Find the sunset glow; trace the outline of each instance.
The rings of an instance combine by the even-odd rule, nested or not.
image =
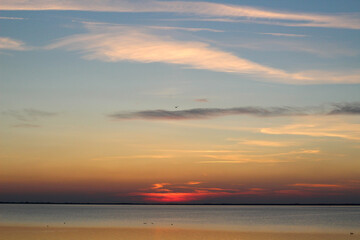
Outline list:
[[[360,6],[359,1],[280,1],[253,0],[237,1],[226,0],[198,1],[136,0],[132,1],[42,0],[0,0],[0,202],[159,203],[236,203],[360,203]]]

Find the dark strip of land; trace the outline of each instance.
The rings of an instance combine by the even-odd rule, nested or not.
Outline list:
[[[80,202],[31,202],[25,201],[23,202],[0,202],[0,204],[44,204],[63,205],[67,204],[72,205],[182,205],[189,206],[193,205],[197,206],[202,205],[227,206],[360,206],[360,203],[313,203],[309,204],[299,203],[238,203],[240,204],[232,203],[131,203],[123,202],[115,203],[117,202],[112,203],[104,202],[88,202],[84,203]]]

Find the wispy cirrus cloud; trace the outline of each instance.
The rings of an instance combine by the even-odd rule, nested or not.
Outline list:
[[[299,123],[295,123],[277,127],[261,128],[259,131],[264,134],[277,135],[296,135],[314,137],[325,137],[338,138],[350,140],[360,140],[360,124],[355,123],[333,122],[329,122],[323,119],[321,121],[314,119]]]
[[[25,108],[27,109],[19,110],[7,110],[2,112],[3,115],[12,117],[19,121],[23,122],[27,122],[36,121],[42,118],[44,118],[51,117],[57,115],[57,113],[53,112],[46,111],[30,108]]]
[[[197,28],[183,27],[179,27],[161,26],[149,26],[147,27],[151,29],[168,30],[179,30],[193,32],[205,31],[212,32],[225,32],[222,30],[206,28]]]
[[[92,158],[92,160],[97,161],[111,161],[115,160],[130,159],[165,159],[172,158],[175,156],[169,155],[129,155],[127,156],[118,156],[102,157]]]
[[[1,19],[4,20],[25,20],[25,18],[15,17],[0,17],[0,21]]]
[[[132,112],[122,112],[109,115],[112,119],[125,120],[141,119],[148,120],[187,120],[204,119],[235,115],[250,115],[260,117],[269,117],[292,116],[324,115],[355,115],[360,114],[360,103],[344,103],[340,104],[335,104],[325,107],[270,107],[266,108],[262,107],[248,107],[226,108],[200,108],[174,111],[166,110],[152,110]]]
[[[20,0],[0,0],[1,10],[67,10],[90,11],[115,12],[163,12],[183,14],[205,17],[229,18],[231,20],[246,21],[256,23],[300,27],[314,27],[337,28],[360,29],[359,15],[355,14],[324,14],[304,13],[269,10],[246,6],[225,4],[218,3],[187,1],[147,1],[143,0],[133,1],[112,1],[108,0],[100,1],[85,1],[65,0],[61,1],[43,0],[24,1]]]
[[[26,123],[22,123],[24,124],[17,124],[12,126],[12,127],[17,128],[39,128],[40,126],[41,125]]]
[[[249,140],[233,139],[229,139],[232,141],[237,141],[239,145],[240,144],[243,144],[253,146],[271,147],[284,147],[294,145],[293,143],[289,142],[285,142],[271,141],[253,140]]]
[[[298,72],[297,75],[300,79],[303,79],[300,84],[314,84],[319,83],[338,84],[342,84],[346,83],[351,84],[355,84],[360,83],[360,70],[352,70],[335,72],[331,71],[323,71],[314,70],[310,71],[306,71]]]
[[[312,80],[306,76],[289,73],[282,70],[262,65],[234,55],[228,52],[222,51],[212,47],[205,43],[194,41],[181,41],[175,40],[169,37],[163,37],[149,31],[149,28],[117,26],[102,24],[88,23],[84,25],[89,29],[90,33],[74,35],[60,40],[46,47],[46,49],[51,49],[64,48],[68,50],[81,52],[84,58],[90,60],[94,59],[111,62],[126,61],[132,61],[146,63],[159,62],[163,63],[183,65],[195,69],[201,69],[222,72],[257,75],[267,78],[282,79],[279,81],[288,81],[285,79],[290,79],[299,81],[304,80]]]
[[[282,37],[307,37],[307,35],[300,34],[296,34],[282,33],[257,33],[263,35],[268,35]]]
[[[236,154],[213,154],[203,155],[202,157],[206,158],[210,158],[212,160],[207,160],[198,162],[204,164],[215,163],[235,164],[242,163],[278,163],[291,162],[295,161],[299,159],[303,159],[304,156],[308,155],[312,155],[319,154],[321,151],[314,149],[302,149],[302,150],[283,152],[278,153],[262,154],[240,154],[242,155]]]
[[[180,41],[156,32],[164,29],[156,30],[149,27],[129,26],[99,23],[84,23],[84,25],[89,31],[89,33],[73,35],[59,40],[45,47],[48,50],[60,48],[78,52],[83,55],[83,58],[89,60],[98,60],[110,62],[118,62],[125,61],[147,63],[162,63],[180,65],[188,68],[247,75],[258,77],[263,81],[270,81],[291,84],[350,83],[360,83],[360,73],[356,72],[348,74],[334,73],[319,71],[304,71],[292,73],[276,68],[260,64],[213,47],[207,43],[196,41]]]
[[[332,58],[340,56],[344,56],[351,57],[359,55],[359,51],[353,48],[348,47],[330,43],[323,42],[316,44],[310,44],[303,41],[292,40],[292,41],[264,39],[255,39],[251,41],[238,41],[235,43],[216,43],[220,46],[228,47],[233,48],[242,48],[260,51],[272,51],[281,52],[286,51],[304,53],[313,55],[324,58]],[[305,71],[298,73],[308,75],[313,81],[316,79],[327,79],[331,78],[340,82],[346,79],[350,82],[349,76],[354,75],[360,75],[359,70],[350,70],[341,72],[323,71],[316,70],[308,71],[310,70]]]
[[[20,51],[27,50],[30,48],[26,46],[24,42],[10,38],[4,37],[0,37],[0,50],[13,50]]]
[[[93,26],[110,27],[108,26],[114,27],[118,27],[137,28],[141,27],[145,29],[166,30],[176,30],[192,32],[199,32],[203,31],[212,32],[218,32],[216,33],[224,32],[223,30],[208,28],[187,27],[170,26],[156,25],[138,25],[130,24],[132,25],[126,24],[122,24],[105,22],[101,22],[83,21],[75,21],[75,20],[72,22],[77,22],[83,24],[87,26]]]

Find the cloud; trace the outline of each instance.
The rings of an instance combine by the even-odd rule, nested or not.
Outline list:
[[[213,29],[205,28],[196,28],[182,27],[178,27],[160,26],[149,26],[147,27],[152,29],[167,30],[178,30],[194,32],[204,31],[215,32],[225,32],[222,30]]]
[[[300,78],[298,79],[304,79],[298,84],[319,84],[323,83],[334,84],[342,84],[346,83],[351,84],[356,84],[360,83],[360,71],[358,70],[352,70],[335,72],[325,71],[314,70],[312,71],[308,71],[298,72],[296,76]],[[336,49],[334,54],[342,54],[340,50],[336,53]],[[325,54],[320,51],[317,53],[321,54]],[[342,52],[346,55],[348,53]]]
[[[359,51],[353,48],[338,45],[338,44],[327,43],[323,42],[315,44],[313,43],[310,44],[303,41],[291,40],[292,41],[284,40],[276,40],[259,38],[257,39],[253,39],[251,42],[247,41],[242,41],[237,40],[236,43],[217,43],[217,45],[226,47],[235,48],[244,48],[253,50],[264,51],[273,51],[280,52],[287,51],[303,53],[314,55],[324,58],[333,58],[338,56],[342,56],[353,57],[358,55]],[[360,72],[356,70],[341,72],[323,71],[315,70],[310,71],[305,71],[298,73],[308,75],[309,78],[315,80],[321,80],[327,79],[328,82],[330,82],[329,78],[338,79],[339,83],[343,77],[343,81],[349,78],[349,76],[359,76]]]
[[[194,101],[199,102],[208,102],[208,99],[206,98],[200,98],[198,99],[194,99]]]
[[[327,121],[323,119],[320,121],[314,119],[307,122],[298,124],[298,123],[277,127],[265,128],[260,129],[260,133],[275,135],[298,135],[314,137],[326,137],[339,138],[351,140],[360,140],[360,124],[353,123],[331,122]]]
[[[250,151],[238,150],[192,150],[174,149],[164,149],[159,151],[171,152],[188,153],[194,154],[195,153],[233,153],[248,152]]]
[[[166,30],[176,30],[194,32],[206,31],[211,32],[225,32],[222,30],[207,28],[199,28],[185,27],[165,26],[148,25],[144,26],[140,26],[147,29]],[[96,25],[101,26],[124,27],[139,27],[139,25],[135,25],[131,24],[132,25],[126,24],[122,24],[103,22],[81,21],[75,21],[75,20],[72,22],[76,22],[81,23],[85,25]]]
[[[287,186],[301,187],[318,188],[343,188],[344,186],[337,184],[313,184],[301,183],[297,183],[295,184],[291,184]]]
[[[29,108],[21,110],[11,110],[3,111],[2,114],[12,117],[22,122],[29,122],[38,120],[42,118],[52,117],[53,116],[58,115],[56,114],[58,113],[45,111]]]
[[[22,41],[16,40],[10,38],[4,37],[0,37],[0,51],[1,49],[10,50],[15,50],[20,51],[27,50],[28,48]]]
[[[228,140],[234,141],[238,141],[239,144],[242,144],[254,146],[271,147],[282,147],[289,146],[293,145],[293,143],[285,142],[267,141],[253,140],[244,140],[234,139],[230,139]]]
[[[238,189],[221,188],[217,187],[201,187],[202,182],[191,181],[184,184],[158,183],[152,184],[151,188],[140,189],[140,191],[128,194],[128,195],[132,196],[141,197],[144,201],[149,202],[167,203],[168,202],[188,202],[214,198],[219,197],[233,196],[242,195],[262,195],[263,193],[262,189],[256,188],[240,190]]]
[[[171,190],[169,190],[164,187],[172,184],[169,183],[156,183],[150,188],[157,191],[165,192],[169,192]]]
[[[233,20],[244,21],[256,23],[298,27],[314,27],[337,28],[360,29],[360,23],[358,14],[318,14],[304,13],[286,12],[273,10],[269,10],[252,7],[237,5],[223,4],[219,3],[182,1],[153,1],[149,0],[125,1],[98,0],[88,1],[62,0],[64,1],[40,0],[25,1],[21,0],[1,0],[1,10],[68,10],[91,11],[114,12],[164,12],[205,17],[223,17]]]
[[[146,27],[141,28],[109,25],[105,24],[100,24],[88,23],[84,25],[89,29],[90,33],[74,35],[60,40],[46,47],[46,49],[51,49],[64,48],[68,50],[81,52],[86,60],[94,60],[94,59],[111,62],[126,61],[132,61],[146,63],[159,62],[163,63],[183,65],[195,69],[201,69],[222,72],[257,75],[268,78],[287,80],[285,79],[299,80],[311,80],[304,76],[299,76],[295,74],[288,73],[282,70],[262,65],[236,56],[230,53],[222,51],[212,47],[205,43],[193,41],[178,41],[168,37],[162,37],[157,34],[153,33]]]
[[[201,161],[198,163],[277,163],[292,162],[298,159],[302,156],[312,154],[312,155],[320,153],[320,151],[312,149],[308,150],[304,150],[284,152],[271,154],[248,154],[238,155],[230,154],[204,155],[201,157],[216,159],[212,160]]]
[[[279,69],[260,64],[237,56],[229,52],[223,51],[213,47],[206,43],[197,41],[179,41],[163,35],[148,27],[132,27],[120,25],[97,23],[84,23],[89,33],[73,35],[59,40],[45,47],[47,50],[62,48],[82,54],[84,59],[91,60],[98,60],[110,62],[116,62],[125,61],[147,63],[161,63],[181,65],[190,68],[238,74],[244,74],[259,77],[264,81],[270,81],[291,84],[308,84],[331,83],[360,83],[360,72],[356,72],[344,74],[338,73],[332,73],[321,71],[304,71],[296,73],[292,73]]]
[[[202,157],[206,158],[215,159],[216,160],[206,160],[200,161],[197,163],[204,164],[214,164],[223,163],[228,164],[228,163],[232,164],[255,163],[277,163],[290,162],[290,160],[279,159],[269,158],[269,157],[245,155],[204,155]]]
[[[107,161],[123,159],[164,159],[173,158],[173,156],[169,155],[132,155],[128,156],[118,156],[104,157],[92,158],[92,160],[97,161]]]
[[[13,125],[12,127],[17,128],[39,128],[40,126],[41,125],[33,124],[15,124],[17,125]]]
[[[294,123],[288,124],[282,126],[262,128],[258,130],[260,132],[264,134],[279,135],[299,135],[313,137],[339,138],[343,139],[360,141],[360,124],[356,122],[350,120],[355,119],[350,116],[356,114],[351,111],[340,110],[348,105],[341,104],[335,104],[341,106],[341,108],[336,110],[336,114],[344,114],[349,116],[345,119],[344,116],[338,116],[332,113],[334,109],[330,110],[327,115],[311,116],[302,118],[301,120],[295,119]],[[324,116],[332,116],[329,118]]]
[[[360,17],[358,13],[343,14],[329,15],[314,14],[310,14],[306,16],[299,13],[297,16],[300,18],[297,20],[291,19],[291,15],[295,18],[295,15],[289,14],[287,20],[285,16],[285,18],[279,21],[275,18],[262,19],[261,17],[237,18],[218,18],[220,17],[207,18],[180,19],[177,21],[197,21],[218,22],[241,23],[249,23],[260,24],[281,26],[292,27],[309,27],[332,28],[336,28],[353,29],[357,30],[360,29],[359,20]],[[300,20],[301,16],[305,17],[303,21]]]
[[[321,107],[309,107],[305,108],[295,107],[270,107],[266,108],[262,107],[248,107],[226,108],[200,108],[174,111],[166,110],[152,110],[133,112],[122,112],[109,115],[112,119],[125,120],[141,119],[148,120],[185,120],[206,119],[225,116],[238,115],[250,115],[260,117],[269,117],[292,116],[322,115],[355,115],[360,114],[359,107],[360,109],[360,103],[343,103],[341,104],[334,104],[327,107],[330,109],[324,109]]]
[[[202,183],[203,182],[194,181],[190,181],[186,183],[189,185],[197,185]]]
[[[268,141],[250,140],[240,141],[239,143],[247,145],[259,146],[268,147],[281,147],[293,145],[290,143],[278,142],[272,141]]]
[[[0,19],[7,20],[23,20],[26,18],[12,17],[0,17]]]
[[[192,158],[200,159],[196,162],[201,164],[206,163],[277,163],[292,162],[300,160],[319,160],[319,155],[321,158],[321,152],[317,149],[307,149],[302,148],[294,150],[284,150],[273,153],[260,153],[255,149],[251,151],[245,150],[170,150],[157,150],[155,151],[173,152],[177,152],[186,154],[190,154]]]
[[[258,34],[267,35],[275,36],[286,37],[307,37],[307,35],[300,34],[296,34],[280,33],[260,33]]]
[[[329,112],[330,115],[334,115],[345,114],[355,115],[360,114],[360,104],[358,103],[340,103],[338,104],[334,104],[334,109]]]
[[[218,108],[200,108],[194,109],[173,111],[165,110],[154,110],[142,111],[126,113],[118,113],[109,115],[111,118],[124,120],[126,119],[130,120],[135,119],[158,120],[179,120],[202,119],[214,118],[216,117],[234,115],[252,115],[265,117],[266,116],[279,116],[298,115],[299,113],[288,108],[280,108],[268,109],[256,107],[241,107],[237,108],[226,108],[222,109]]]

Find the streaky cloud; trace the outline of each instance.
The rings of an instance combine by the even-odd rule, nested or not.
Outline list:
[[[141,26],[141,27],[150,29],[163,30],[168,30],[166,31],[172,30],[176,30],[192,32],[197,32],[204,31],[220,33],[225,31],[222,30],[209,28],[204,28],[184,27],[167,26],[157,25],[144,25],[124,24],[114,23],[104,22],[84,21],[79,21],[73,20],[73,22],[75,22],[90,26],[91,25],[95,26],[96,25],[105,27],[109,26],[118,27],[132,27],[132,28]]]
[[[258,34],[264,35],[268,35],[282,37],[307,37],[308,35],[301,34],[297,34],[281,33],[260,33]]]
[[[15,17],[0,17],[0,20],[25,20],[25,18]]]
[[[340,115],[355,115],[360,114],[360,103],[344,103],[340,104],[334,104],[327,107],[275,107],[246,107],[224,108],[197,108],[193,109],[172,111],[168,110],[151,110],[132,112],[122,112],[109,115],[112,119],[125,120],[141,119],[148,120],[186,120],[205,119],[235,115],[250,115],[260,117],[270,117],[293,116],[320,115],[332,115],[336,114]]]
[[[261,128],[260,132],[264,134],[277,135],[299,135],[304,136],[315,137],[338,138],[352,141],[356,141],[360,140],[360,124],[354,123],[348,123],[331,118],[333,120],[328,119],[322,115],[317,117],[312,117],[306,121],[302,121],[301,123],[295,123],[287,125],[277,127],[273,127]]]
[[[207,28],[195,28],[183,27],[179,27],[161,26],[149,26],[149,28],[161,30],[179,30],[193,32],[205,31],[212,32],[218,32],[216,33],[225,32],[222,30],[213,29]]]
[[[140,27],[141,26],[132,27],[119,25],[89,22],[83,22],[84,26],[89,30],[89,33],[79,34],[73,35],[59,40],[43,48],[48,50],[59,49],[59,48],[78,52],[87,60],[98,60],[108,62],[118,62],[125,61],[147,63],[162,63],[179,65],[190,68],[253,76],[262,81],[268,81],[289,84],[331,84],[338,83],[349,84],[360,83],[360,72],[353,72],[346,74],[318,71],[304,71],[293,73],[276,68],[260,64],[211,46],[207,43],[196,41],[180,41],[167,36],[160,35],[148,26]]]
[[[23,123],[25,124],[17,124],[12,126],[12,127],[17,128],[38,128],[42,126],[35,124],[29,124]]]
[[[243,144],[253,146],[270,147],[284,147],[293,145],[293,143],[285,142],[270,141],[252,140],[234,140],[238,142],[238,144]]]
[[[29,48],[21,41],[6,37],[0,37],[0,51],[1,49],[8,50],[12,50],[21,51],[26,50]]]
[[[161,36],[151,32],[149,28],[117,26],[95,23],[86,23],[85,25],[91,33],[72,35],[74,36],[67,37],[45,47],[48,50],[60,48],[64,48],[71,51],[77,51],[83,54],[83,57],[88,60],[98,60],[111,62],[128,61],[132,61],[146,63],[160,62],[170,64],[183,65],[195,69],[211,70],[212,71],[255,75],[267,78],[276,79],[275,81],[302,81],[311,81],[311,79],[304,75],[299,76],[296,74],[288,73],[282,70],[259,64],[224,51],[211,47],[206,43],[195,41],[181,41],[175,40],[169,37]]]
[[[116,12],[163,12],[189,15],[189,14],[202,17],[219,17],[247,21],[255,23],[279,25],[297,27],[312,27],[335,28],[360,29],[360,25],[359,16],[355,14],[322,14],[308,13],[286,12],[274,10],[270,10],[240,5],[190,1],[161,1],[141,0],[133,1],[125,0],[121,1],[101,0],[85,1],[65,0],[61,1],[45,0],[35,0],[31,1],[15,0],[0,0],[1,10],[62,10],[85,11]]]
[[[57,113],[53,112],[46,111],[30,108],[25,108],[27,109],[19,110],[7,110],[2,112],[3,115],[9,116],[14,118],[20,121],[25,122],[29,122],[38,120],[38,119],[50,117],[57,115]],[[24,125],[28,125],[30,124],[26,124]]]

